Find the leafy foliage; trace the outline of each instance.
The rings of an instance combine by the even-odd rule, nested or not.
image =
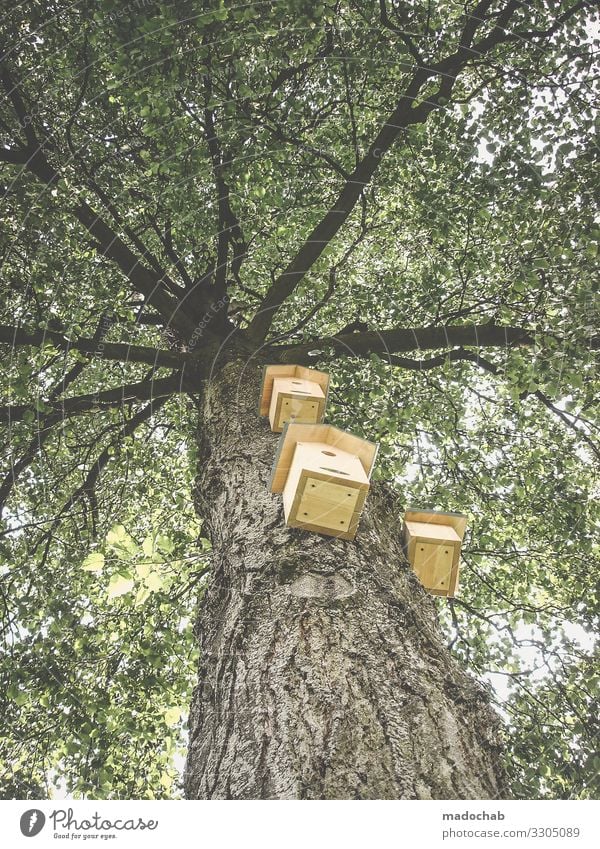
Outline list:
[[[365,2],[192,3],[34,2],[5,12],[0,126],[4,214],[1,233],[2,450],[0,568],[4,645],[1,678],[0,793],[40,799],[58,787],[88,798],[170,798],[178,795],[178,765],[185,742],[184,719],[196,670],[191,622],[211,557],[192,504],[196,397],[217,348],[234,342],[330,367],[334,377],[330,421],[381,442],[377,475],[397,488],[401,502],[466,512],[470,519],[459,598],[438,607],[456,658],[491,684],[510,729],[509,761],[517,797],[588,798],[599,792],[594,733],[599,678],[592,647],[598,614],[598,426],[595,403],[598,336],[594,111],[598,15],[593,3],[477,3]],[[365,343],[365,331],[410,330],[409,347]],[[452,332],[463,327],[498,331],[493,344],[457,341]],[[448,345],[424,352],[419,331],[444,327]],[[333,207],[339,210],[323,239],[309,237]],[[396,136],[371,151],[383,125]],[[505,328],[523,330],[522,344],[510,343]]]
[[[66,784],[72,793],[90,798],[169,798],[177,791],[178,773],[173,760],[182,753],[182,721],[186,712],[195,670],[195,648],[190,622],[192,603],[207,568],[206,544],[198,544],[198,528],[189,499],[189,459],[180,435],[188,430],[188,410],[172,408],[168,421],[159,418],[117,449],[117,459],[106,471],[97,507],[99,533],[93,534],[81,503],[61,521],[53,520],[73,484],[69,478],[49,492],[48,479],[60,466],[32,468],[32,476],[45,484],[29,493],[20,491],[19,512],[7,512],[5,525],[13,530],[2,539],[3,579],[11,595],[6,595],[6,647],[3,695],[4,730],[7,735],[2,754],[4,792],[18,795],[23,782]],[[69,453],[62,433],[58,444],[47,447],[51,455]],[[71,435],[80,450],[85,445],[83,433]],[[90,434],[92,449],[97,450],[100,434]]]

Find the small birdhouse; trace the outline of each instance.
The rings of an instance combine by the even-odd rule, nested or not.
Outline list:
[[[377,450],[377,445],[328,425],[288,423],[281,437],[271,479],[271,492],[282,493],[286,525],[344,539],[354,539],[360,517],[370,485],[370,477]]]
[[[425,588],[435,595],[453,597],[457,589],[459,569],[459,561],[461,546],[466,526],[466,516],[458,513],[446,513],[435,511],[425,511],[408,509],[404,518],[404,540],[407,559]]]
[[[297,365],[274,365],[265,367],[260,404],[260,415],[269,417],[271,430],[280,433],[287,422],[306,423],[320,423],[324,416],[329,380],[329,374]]]

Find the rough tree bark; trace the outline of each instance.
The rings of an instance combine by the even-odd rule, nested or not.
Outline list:
[[[436,622],[435,607],[402,557],[399,510],[385,487],[373,487],[355,541],[347,542],[285,527],[280,496],[271,496],[267,485],[278,439],[257,414],[261,365],[230,361],[211,377],[202,402],[199,434],[200,460],[195,494],[197,509],[213,545],[214,567],[211,582],[201,602],[197,626],[201,654],[198,683],[190,715],[190,739],[186,775],[186,795],[194,799],[358,799],[495,798],[506,796],[501,760],[501,727],[482,687],[457,666],[448,652]]]

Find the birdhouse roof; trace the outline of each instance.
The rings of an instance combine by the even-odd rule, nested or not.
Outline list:
[[[285,365],[274,365],[266,366],[263,370],[263,378],[261,395],[259,405],[259,416],[265,416],[269,415],[269,410],[273,389],[273,382],[275,378],[292,378],[296,377],[300,379],[313,381],[321,387],[323,393],[327,398],[329,383],[329,374],[325,372],[320,371],[299,365]]]
[[[370,477],[374,464],[378,448],[377,444],[368,441],[327,424],[309,424],[287,423],[281,436],[273,466],[270,483],[270,490],[275,493],[282,492],[291,466],[297,442],[311,442],[326,443],[340,450],[356,456],[359,460],[368,478]]]
[[[454,512],[447,512],[431,510],[423,510],[415,508],[408,508],[405,513],[404,520],[410,522],[434,525],[444,525],[453,528],[460,540],[462,541],[466,529],[467,517],[465,514]]]

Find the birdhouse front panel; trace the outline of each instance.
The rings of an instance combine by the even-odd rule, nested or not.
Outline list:
[[[414,556],[414,570],[421,581],[428,589],[447,595],[450,586],[454,555],[454,547],[417,541]]]
[[[283,377],[285,378],[274,378],[269,413],[270,428],[275,432],[281,432],[286,423],[291,422],[312,424],[321,421],[324,413],[325,401],[325,395],[320,385],[316,382],[304,379]]]
[[[295,521],[303,525],[310,525],[324,527],[337,534],[339,530],[347,531],[354,525],[358,518],[356,510],[360,495],[360,490],[312,477],[304,477],[303,482],[303,490],[298,491],[299,500],[295,513]],[[319,498],[317,494],[322,485],[331,487],[331,499]]]
[[[286,523],[293,527],[298,527],[345,539],[351,539],[355,536],[360,516],[369,488],[369,480],[358,457],[338,449],[327,443],[305,443],[297,442],[287,479],[283,491],[283,500]]]
[[[458,581],[460,550],[465,526],[465,517],[460,514],[445,514],[432,511],[408,511],[405,517],[404,527],[405,545],[407,558],[424,587],[433,594],[452,597],[456,592]]]
[[[357,530],[361,513],[369,490],[369,481],[377,451],[377,445],[330,425],[289,422],[285,426],[274,462],[270,483],[272,493],[282,493],[286,523],[291,526],[343,539],[353,539]]]

